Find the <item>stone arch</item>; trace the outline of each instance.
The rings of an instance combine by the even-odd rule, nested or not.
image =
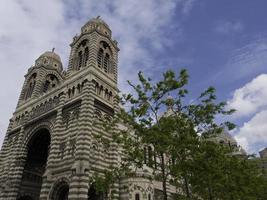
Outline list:
[[[69,191],[69,179],[65,178],[67,177],[63,177],[55,181],[51,188],[50,192],[49,199],[54,200],[67,200],[68,195]]]
[[[80,69],[83,67],[87,66],[87,64],[89,60],[90,47],[89,38],[85,37],[81,37],[77,42],[75,45],[73,53],[73,69],[79,70]]]
[[[31,194],[32,199],[38,199],[40,195],[43,180],[43,176],[45,173],[49,152],[51,141],[51,129],[43,124],[39,124],[41,125],[35,127],[32,131],[27,134],[22,146],[22,150],[25,158],[22,164],[23,168],[23,172],[20,184],[20,188],[19,192],[20,194],[29,193]],[[27,199],[24,194],[23,199]]]
[[[99,44],[102,42],[100,41],[106,42],[109,46],[111,53],[112,58],[114,58],[115,54],[115,52],[116,52],[114,47],[113,44],[114,43],[111,43],[109,39],[105,37],[99,37],[98,41],[96,42]]]
[[[129,191],[132,196],[133,196],[132,200],[135,200],[135,195],[137,194],[141,195],[139,196],[141,200],[143,196],[146,192],[144,188],[139,185],[135,183],[136,184],[134,184],[129,187]]]
[[[50,75],[54,75],[59,81],[60,83],[63,79],[60,74],[59,75],[56,71],[52,70],[46,70],[45,72],[44,70],[43,78],[44,76],[43,81],[44,81],[46,76]]]
[[[74,52],[75,55],[77,53],[79,48],[82,46],[84,42],[87,43],[89,43],[89,38],[85,36],[84,37],[80,37],[77,41],[75,45]]]
[[[52,123],[48,121],[44,121],[33,127],[30,131],[26,133],[23,141],[24,141],[22,145],[22,149],[25,149],[27,145],[36,132],[41,129],[46,129],[50,132],[51,138],[52,141],[52,134],[51,134],[53,129],[53,125]]]
[[[40,92],[45,93],[51,89],[56,87],[58,86],[60,82],[58,78],[58,77],[53,74],[49,73],[50,74],[46,75],[44,81],[43,80],[42,91]]]
[[[34,73],[29,74],[29,76],[28,76],[24,90],[24,98],[25,100],[31,97],[35,88],[36,83],[37,79],[37,72],[32,72]]]

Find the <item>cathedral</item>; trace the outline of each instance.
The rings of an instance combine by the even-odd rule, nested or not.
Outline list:
[[[70,45],[71,49],[67,69],[63,69],[61,60],[54,50],[45,52],[37,58],[33,66],[29,68],[26,74],[15,112],[10,120],[0,154],[0,200],[67,200],[99,200],[110,199],[133,200],[144,200],[161,199],[162,184],[150,178],[150,169],[138,172],[136,176],[124,178],[113,184],[109,190],[103,193],[97,191],[93,181],[94,174],[100,174],[112,166],[116,166],[120,159],[119,146],[111,140],[111,135],[104,130],[102,123],[110,119],[119,109],[118,101],[115,97],[118,92],[117,82],[118,78],[118,54],[119,50],[117,41],[112,39],[112,32],[108,25],[99,17],[89,20],[81,29],[80,34],[74,37]],[[100,135],[108,141],[110,145],[105,145],[98,140]],[[167,185],[169,194],[174,193],[175,189],[171,185]]]

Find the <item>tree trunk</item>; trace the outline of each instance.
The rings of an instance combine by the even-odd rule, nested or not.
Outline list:
[[[188,181],[186,175],[184,177],[185,190],[187,199],[191,199],[190,191]]]
[[[208,186],[209,198],[209,200],[213,200],[212,194],[212,190],[210,186]]]
[[[165,163],[164,154],[162,153],[160,153],[161,159],[161,165],[162,179],[163,195],[163,200],[168,200],[167,189],[167,188],[166,184],[167,180],[165,168]]]

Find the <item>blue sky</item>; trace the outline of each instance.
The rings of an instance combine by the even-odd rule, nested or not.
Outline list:
[[[250,153],[254,153],[267,146],[267,85],[267,19],[266,15],[267,1],[263,0],[175,0],[110,0],[49,0],[45,1],[27,0],[1,0],[0,5],[0,62],[1,66],[0,81],[0,88],[2,92],[0,98],[0,139],[3,140],[6,129],[15,107],[27,70],[34,62],[40,54],[55,47],[66,68],[70,49],[69,45],[74,35],[80,32],[80,27],[91,18],[100,15],[111,27],[114,39],[118,40],[120,48],[119,65],[119,86],[122,91],[128,91],[126,80],[136,80],[135,74],[140,70],[154,79],[158,79],[160,74],[167,69],[178,71],[182,68],[189,70],[190,78],[189,90],[192,98],[211,85],[216,87],[219,100],[228,101],[228,107],[239,109],[231,119],[238,124],[238,128],[232,133],[240,144]]]

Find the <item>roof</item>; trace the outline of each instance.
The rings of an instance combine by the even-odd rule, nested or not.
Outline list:
[[[52,58],[58,61],[59,62],[61,62],[61,59],[59,55],[54,52],[54,48],[52,51],[46,51],[45,53],[41,54],[40,58],[41,57],[47,57]]]

